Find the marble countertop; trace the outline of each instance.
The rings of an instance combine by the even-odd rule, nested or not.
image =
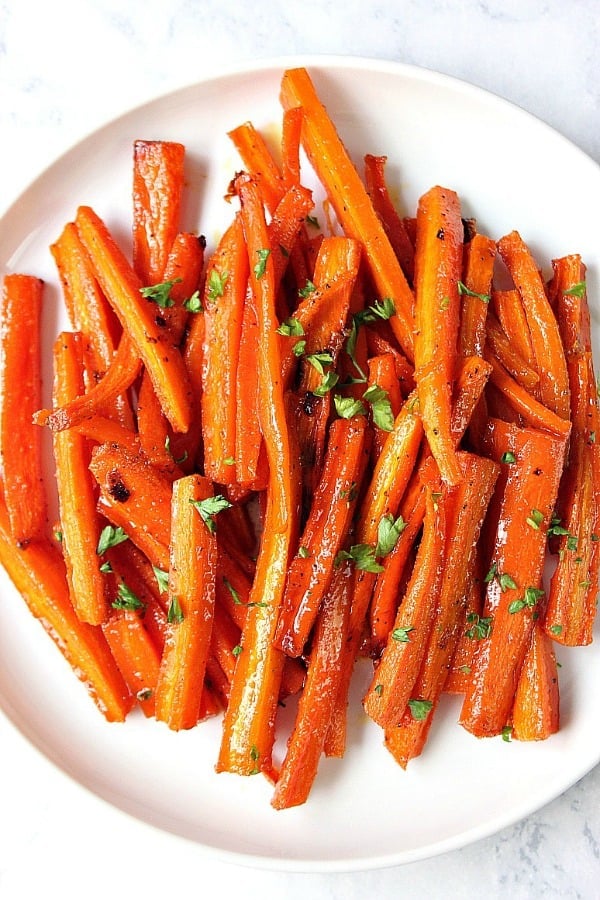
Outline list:
[[[60,153],[91,130],[150,97],[193,82],[219,68],[252,59],[302,53],[344,54],[402,61],[457,76],[511,100],[545,120],[600,163],[600,17],[596,0],[422,0],[375,0],[368,4],[354,0],[305,1],[207,0],[201,4],[188,0],[57,0],[47,5],[34,0],[0,0],[0,212]],[[289,874],[236,867],[196,853],[193,845],[141,825],[100,803],[55,769],[0,714],[0,895],[8,900],[58,892],[67,900],[77,897],[195,895],[254,898],[310,896],[314,899],[378,897],[443,898],[497,897],[594,898],[600,894],[600,768],[596,768],[562,796],[514,826],[460,850],[398,868],[343,874]]]

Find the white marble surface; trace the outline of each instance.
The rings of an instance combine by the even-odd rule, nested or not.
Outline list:
[[[144,0],[53,0],[9,0],[0,4],[0,210],[4,209],[36,174],[72,143],[92,129],[147,98],[194,81],[220,67],[255,58],[300,53],[350,54],[409,62],[463,78],[510,99],[550,123],[600,162],[600,8],[597,0],[427,0],[328,0],[262,2],[258,0]],[[515,826],[461,850],[400,868],[352,874],[287,874],[237,868],[203,856],[194,846],[136,823],[99,802],[55,770],[0,715],[0,896],[9,900],[41,895],[94,898],[107,896],[208,896],[256,898],[354,898],[406,896],[412,898],[529,897],[594,898],[600,896],[600,771],[598,767],[564,795]]]

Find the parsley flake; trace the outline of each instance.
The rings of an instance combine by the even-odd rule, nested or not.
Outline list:
[[[181,624],[185,618],[178,598],[173,596],[170,603],[167,614],[167,622],[170,624]]]
[[[502,455],[501,460],[502,463],[512,464],[516,462],[516,457],[511,451],[507,451]]]
[[[213,535],[216,531],[216,524],[214,520],[214,516],[226,509],[231,507],[232,505],[224,496],[219,494],[202,500],[197,500],[189,499],[194,506],[209,530]]]
[[[108,550],[129,539],[121,526],[115,527],[111,525],[106,525],[102,530],[100,534],[98,544],[96,550],[97,555],[102,555]]]
[[[335,558],[334,565],[338,568],[344,560],[352,560],[357,569],[373,573],[378,573],[384,571],[384,568],[376,561],[375,548],[368,544],[360,544],[351,546],[350,551],[339,551]]]
[[[366,415],[366,408],[362,402],[351,397],[343,397],[337,394],[334,397],[334,403],[337,414],[342,418],[349,419],[358,415]]]
[[[511,725],[507,725],[503,727],[501,732],[502,740],[506,742],[512,742],[513,729]]]
[[[197,289],[189,298],[184,301],[183,306],[188,312],[195,313],[203,312],[203,308],[201,300],[199,291]]]
[[[388,392],[377,385],[372,385],[364,392],[363,397],[371,406],[374,424],[383,431],[389,432],[393,431],[394,419]]]
[[[462,281],[458,281],[458,291],[459,295],[463,295],[472,297],[480,299],[483,302],[487,304],[490,302],[490,295],[485,293],[479,293],[472,290],[467,287]]]
[[[586,291],[586,281],[581,281],[572,286],[570,289],[563,291],[563,296],[573,296],[581,298],[585,295]]]
[[[156,303],[161,308],[168,308],[173,306],[174,302],[170,296],[170,292],[174,284],[182,282],[181,277],[155,285],[139,288],[140,292],[144,298]]]
[[[277,329],[277,333],[278,333],[284,336],[301,336],[305,334],[304,329],[300,321],[295,318],[291,317],[284,320]]]
[[[306,286],[305,284],[304,288],[298,290],[298,295],[303,299],[305,299],[317,290],[316,286],[311,280],[307,279]]]
[[[258,257],[258,261],[255,265],[253,271],[257,280],[260,280],[264,276],[266,269],[267,261],[271,252],[270,249],[263,248],[265,249],[258,249],[256,253]]]
[[[432,708],[433,704],[431,700],[409,699],[408,704],[413,719],[417,721],[424,721],[428,716]]]
[[[232,648],[232,654],[234,657],[238,657],[243,651],[243,647],[242,646],[238,644]]]
[[[539,530],[544,518],[543,513],[538,509],[535,508],[531,510],[530,516],[526,519],[526,523],[535,530]]]
[[[219,273],[216,269],[212,269],[208,278],[208,284],[207,299],[212,303],[216,303],[218,299],[224,295],[225,286],[229,276],[228,272]]]
[[[393,630],[391,634],[392,639],[398,642],[402,643],[406,643],[410,642],[409,633],[414,630],[414,626],[408,626],[404,627],[398,627]]]
[[[152,567],[158,586],[160,594],[167,592],[169,583],[169,576],[167,572],[153,565]]]
[[[480,617],[477,613],[473,612],[467,615],[467,622],[471,627],[465,631],[465,636],[472,640],[481,640],[489,637],[492,627],[492,617]]]
[[[134,611],[144,609],[144,604],[137,596],[124,582],[118,584],[117,597],[111,604],[113,608],[117,609]]]
[[[557,635],[557,636],[561,634],[563,630],[563,625],[561,624],[558,624],[551,626],[549,630],[553,635]]]
[[[376,557],[384,557],[391,553],[395,547],[400,536],[407,526],[407,524],[401,515],[396,520],[392,514],[387,514],[382,517],[378,526],[378,539],[375,551]]]

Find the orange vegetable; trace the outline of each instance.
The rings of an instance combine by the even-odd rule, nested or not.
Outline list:
[[[543,631],[540,625],[536,621],[531,636],[531,643],[526,656],[517,687],[512,713],[512,733],[515,738],[522,741],[543,740],[558,731],[560,718],[558,672],[552,641]]]
[[[30,275],[10,274],[5,276],[0,304],[2,327],[0,331],[0,351],[2,359],[2,372],[0,384],[0,452],[2,459],[5,501],[13,540],[20,547],[43,536],[46,526],[46,498],[43,483],[42,454],[42,433],[33,423],[33,414],[41,405],[41,322],[43,287],[42,281]]]

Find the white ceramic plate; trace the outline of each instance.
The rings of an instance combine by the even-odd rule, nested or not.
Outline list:
[[[274,813],[269,804],[271,789],[264,779],[217,775],[212,771],[221,733],[218,719],[179,735],[134,713],[125,725],[106,725],[56,650],[5,580],[0,583],[0,703],[5,713],[43,753],[85,787],[136,818],[189,839],[220,857],[253,865],[296,870],[358,869],[411,861],[457,847],[487,835],[541,807],[590,770],[600,760],[600,652],[597,646],[561,654],[562,730],[542,745],[508,744],[500,738],[479,742],[456,725],[459,702],[446,697],[436,717],[425,752],[403,772],[383,748],[379,729],[366,720],[359,704],[365,670],[356,675],[347,757],[342,761],[323,760],[309,803],[300,808]],[[306,64],[356,161],[366,152],[389,155],[388,174],[407,212],[414,210],[418,196],[436,182],[456,189],[462,197],[465,215],[476,215],[482,229],[497,238],[516,227],[546,266],[553,256],[579,251],[588,264],[590,297],[598,298],[600,169],[583,153],[536,119],[490,94],[431,72],[389,63],[316,57],[268,62],[222,76],[160,98],[117,119],[75,147],[38,178],[3,217],[0,224],[0,264],[5,271],[30,271],[48,280],[47,339],[49,344],[59,324],[57,279],[47,247],[82,203],[91,204],[125,243],[129,240],[132,141],[137,138],[180,140],[187,146],[189,184],[185,226],[203,231],[212,247],[232,212],[221,197],[239,163],[225,132],[248,119],[274,137],[280,120],[277,91],[284,66]]]

